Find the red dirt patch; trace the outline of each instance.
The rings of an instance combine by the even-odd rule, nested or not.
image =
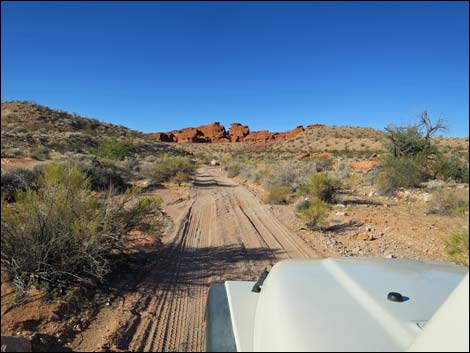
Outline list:
[[[376,167],[380,165],[380,162],[373,160],[366,160],[364,161],[357,161],[351,162],[351,169],[356,171],[357,170],[367,171]]]

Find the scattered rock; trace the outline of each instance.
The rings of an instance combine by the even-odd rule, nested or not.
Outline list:
[[[370,241],[375,239],[373,235],[371,234],[358,234],[354,235],[354,237],[355,240],[364,241]]]

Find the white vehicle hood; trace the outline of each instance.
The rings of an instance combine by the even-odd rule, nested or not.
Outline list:
[[[291,260],[283,261],[273,267],[259,294],[248,292],[248,285],[237,286],[235,282],[227,282],[226,285],[235,337],[239,351],[406,351],[419,333],[467,272],[467,268],[452,265],[393,259],[342,258],[318,260]],[[405,302],[393,302],[387,299],[388,292],[400,292],[405,298]]]

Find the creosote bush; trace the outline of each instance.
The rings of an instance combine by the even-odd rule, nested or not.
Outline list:
[[[300,195],[312,198],[318,198],[323,201],[328,202],[333,202],[336,194],[340,188],[340,183],[338,179],[334,177],[329,175],[328,172],[320,172],[311,174],[307,177],[299,187],[297,191],[299,195]]]
[[[14,285],[19,297],[25,296],[32,285],[44,288],[50,292],[64,289],[72,283],[79,283],[83,285],[93,285],[101,281],[112,269],[112,255],[120,253],[122,241],[129,230],[145,223],[149,230],[158,235],[161,227],[156,220],[162,219],[158,200],[143,199],[131,205],[137,190],[130,190],[122,197],[116,198],[110,191],[105,198],[100,197],[91,191],[89,178],[75,166],[67,166],[53,163],[46,166],[39,178],[36,190],[30,189],[17,193],[15,203],[6,203],[2,197],[1,214],[1,260],[2,270]]]
[[[116,139],[110,139],[102,142],[100,146],[94,151],[97,156],[111,159],[122,160],[131,155],[132,144],[129,142]]]
[[[390,155],[386,155],[383,159],[382,164],[383,164],[383,168],[378,174],[375,180],[375,184],[377,191],[381,194],[389,194],[402,187],[417,187],[425,180],[425,176],[420,168],[423,163],[423,159],[422,156],[409,156],[396,158]]]
[[[312,197],[314,198],[304,200],[297,205],[296,210],[298,214],[302,219],[306,221],[306,224],[310,229],[314,229],[320,225],[326,218],[330,209],[329,205],[318,197]]]

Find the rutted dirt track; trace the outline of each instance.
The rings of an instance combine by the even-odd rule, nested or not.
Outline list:
[[[158,263],[142,280],[135,291],[125,298],[119,310],[103,312],[81,337],[81,341],[72,349],[83,350],[175,351],[203,351],[205,323],[204,314],[208,289],[211,284],[231,279],[244,280],[255,280],[263,269],[282,259],[295,258],[318,257],[318,253],[299,237],[293,234],[280,224],[263,204],[245,188],[224,177],[219,168],[207,167],[199,170],[195,178],[191,202],[178,206],[181,216],[175,220],[176,224],[169,247],[159,255]],[[106,333],[99,328],[106,327]]]

